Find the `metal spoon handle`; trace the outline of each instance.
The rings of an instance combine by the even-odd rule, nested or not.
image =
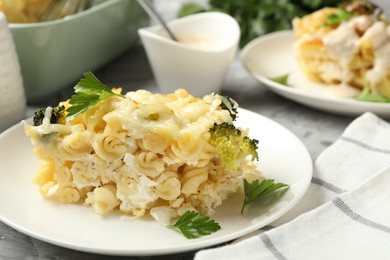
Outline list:
[[[164,28],[172,40],[177,41],[178,41],[177,39],[169,28],[165,22],[157,12],[152,5],[145,0],[137,0],[140,5],[141,5],[151,18],[155,20],[156,22],[161,24]]]

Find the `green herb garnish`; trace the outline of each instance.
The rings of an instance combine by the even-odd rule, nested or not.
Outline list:
[[[250,183],[245,179],[243,179],[244,185],[244,193],[245,195],[244,202],[241,209],[241,214],[243,214],[244,208],[251,203],[252,203],[262,198],[276,190],[286,187],[289,187],[289,185],[282,183],[275,183],[273,179],[266,179],[260,182],[260,180],[256,180]]]
[[[365,87],[361,92],[357,98],[357,100],[361,101],[372,102],[377,102],[386,103],[390,102],[390,99],[382,96],[378,94],[374,93],[371,92],[369,88],[370,87]]]
[[[169,227],[183,234],[186,238],[191,239],[198,238],[205,235],[208,235],[217,231],[221,228],[219,224],[215,221],[206,216],[202,216],[198,213],[194,211],[186,211],[178,220],[174,225],[170,225]]]
[[[348,11],[344,8],[339,8],[336,13],[330,14],[327,18],[327,19],[323,24],[323,26],[337,26],[343,22],[346,21],[350,20],[353,16],[353,13]]]
[[[288,86],[288,80],[289,74],[286,74],[284,75],[270,79],[273,81],[283,85]]]
[[[114,96],[125,97],[122,95],[114,93],[111,89],[98,80],[92,72],[88,72],[84,74],[84,78],[81,79],[74,88],[76,93],[71,98],[69,102],[72,105],[66,110],[67,114],[67,122],[72,120],[79,115],[87,111],[97,104],[101,102],[110,97]]]

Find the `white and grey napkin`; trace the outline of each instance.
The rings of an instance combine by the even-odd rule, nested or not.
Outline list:
[[[319,157],[315,163],[313,176],[310,187],[301,201],[286,215],[268,227],[270,229],[233,244],[217,248],[199,251],[195,256],[195,260],[218,259],[243,259],[247,260],[256,259],[390,259],[390,124],[384,121],[371,113],[365,113],[350,124],[336,143],[325,150]]]

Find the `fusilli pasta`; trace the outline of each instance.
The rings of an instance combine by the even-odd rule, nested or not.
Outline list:
[[[73,203],[77,202],[92,206],[96,213],[103,214],[116,210],[139,217],[149,212],[159,223],[168,224],[170,219],[182,214],[185,210],[192,209],[208,215],[212,214],[217,206],[240,187],[243,169],[250,169],[255,172],[249,160],[241,160],[238,170],[225,170],[214,146],[210,142],[210,129],[216,124],[227,123],[232,124],[233,119],[229,110],[223,107],[221,97],[213,93],[202,98],[195,98],[182,89],[167,95],[155,94],[142,90],[126,93],[125,98],[113,96],[98,104],[90,110],[68,122],[54,124],[50,123],[50,113],[46,113],[42,124],[38,126],[25,125],[25,131],[35,147],[34,151],[42,162],[33,179],[44,198],[66,203]],[[247,131],[241,130],[242,135],[247,136]],[[64,102],[65,106],[70,107],[69,102]]]

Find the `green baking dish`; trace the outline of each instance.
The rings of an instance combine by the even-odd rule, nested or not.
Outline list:
[[[19,59],[28,103],[36,103],[41,101],[80,79],[84,72],[98,68],[133,45],[138,39],[137,29],[148,24],[149,19],[144,11],[135,0],[109,0],[100,3],[80,13],[58,20],[38,23],[20,24],[9,24]]]

